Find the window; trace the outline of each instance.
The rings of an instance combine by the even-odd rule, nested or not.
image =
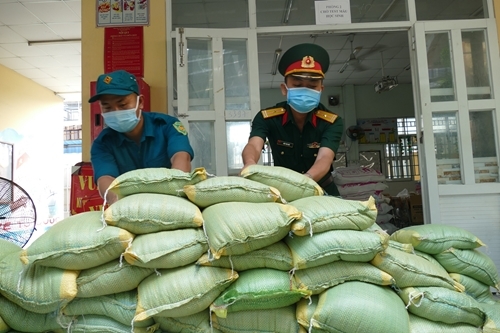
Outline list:
[[[415,118],[398,118],[397,120],[398,134],[397,143],[391,143],[385,144],[384,150],[386,169],[386,178],[392,180],[420,180],[420,174],[418,160],[418,148],[416,130],[416,123]]]

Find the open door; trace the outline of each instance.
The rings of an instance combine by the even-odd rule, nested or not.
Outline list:
[[[490,246],[485,250],[500,268],[500,225],[497,220],[500,213],[499,154],[499,132],[500,128],[499,99],[500,94],[498,45],[496,27],[493,20],[481,20],[417,22],[412,29],[415,39],[417,73],[414,78],[419,137],[421,156],[420,165],[424,166],[422,190],[426,223],[438,223],[459,226],[473,233]]]
[[[176,116],[182,120],[188,131],[190,140],[194,150],[195,157],[192,163],[193,167],[205,167],[209,173],[220,176],[229,175],[237,175],[243,166],[241,153],[249,137],[251,120],[260,108],[256,31],[251,29],[191,29],[177,28],[175,38],[176,44],[177,100]]]

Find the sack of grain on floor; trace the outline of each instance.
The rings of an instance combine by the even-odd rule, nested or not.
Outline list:
[[[20,246],[12,242],[2,238],[0,238],[0,260],[1,260],[6,256],[10,254],[15,252],[19,253],[22,249]]]
[[[19,306],[29,311],[43,314],[57,311],[61,305],[64,305],[76,297],[77,291],[77,286],[76,282],[79,272],[75,271],[37,265],[33,264],[23,265],[19,259],[19,253],[12,253],[5,257],[0,262],[0,293],[5,297]]]
[[[60,316],[56,311],[44,314],[36,313],[27,310],[19,306],[0,295],[0,316],[6,324],[6,325],[12,329],[5,332],[9,332],[16,330],[22,332],[38,333],[55,331],[66,332],[66,329],[61,329],[61,326],[67,327],[71,321],[71,318]]]
[[[459,249],[474,249],[485,245],[481,240],[471,233],[463,229],[453,226],[437,224],[427,224],[425,225],[411,226],[398,230],[391,235],[391,239],[399,242],[412,244],[416,250],[429,254],[438,254],[452,247]]]
[[[136,289],[141,281],[154,272],[153,268],[145,268],[131,265],[125,261],[122,261],[117,259],[96,267],[81,271],[76,281],[77,287],[77,297],[81,298],[94,297],[124,292]]]
[[[156,269],[159,268],[173,268],[187,265],[196,261],[208,250],[208,246],[206,236],[201,228],[188,228],[168,231],[164,231],[136,236],[124,253],[124,257],[127,262],[132,265]]]
[[[311,298],[305,299],[306,298],[299,300],[296,304],[296,319],[300,326],[309,331],[310,326],[310,321],[316,309],[320,297],[316,294],[309,297]]]
[[[255,268],[270,268],[285,271],[290,271],[293,267],[292,256],[289,248],[282,240],[260,249],[255,250],[241,255],[222,256],[218,259],[214,259],[208,254],[204,254],[198,259],[196,263],[203,266],[220,267],[231,269],[239,272]]]
[[[312,196],[322,196],[324,193],[323,189],[312,179],[290,169],[277,166],[265,166],[256,164],[248,166],[241,171],[241,176],[267,185],[277,189],[285,200],[289,202],[302,198]]]
[[[410,332],[413,333],[471,333],[481,333],[484,331],[482,329],[469,324],[461,323],[450,324],[429,320],[410,313],[409,315],[410,321]]]
[[[320,294],[317,306],[310,320],[310,326],[312,326],[312,330],[318,329],[322,332],[353,332],[353,327],[356,332],[388,332],[409,333],[409,317],[404,304],[394,291],[390,287],[386,287],[358,281],[349,281],[328,289]]]
[[[272,202],[281,202],[281,194],[276,188],[263,184],[259,182],[244,178],[235,176],[223,176],[221,177],[214,177],[200,182],[194,185],[186,185],[183,189],[188,199],[199,207],[204,208],[218,203],[227,202],[251,202],[255,203]]]
[[[138,327],[130,325],[131,324],[126,325],[119,322],[107,316],[99,315],[85,315],[83,316],[78,316],[75,318],[73,320],[70,327],[70,332],[93,333],[111,332],[114,333],[152,333],[157,331],[159,324],[153,324],[148,327]]]
[[[464,286],[466,293],[471,296],[479,302],[482,303],[495,303],[496,301],[493,296],[491,292],[490,286],[487,285],[468,276],[456,273],[449,273],[449,276],[456,281]]]
[[[107,208],[104,212],[104,221],[109,225],[118,227],[129,231],[134,234],[144,234],[176,229],[201,227],[203,223],[203,218],[200,209],[194,204],[185,198],[169,195],[153,193],[140,193],[127,196]]]
[[[500,290],[498,271],[493,261],[490,257],[476,249],[472,250],[464,250],[452,248],[433,256],[449,273],[457,273],[468,276],[487,285]]]
[[[220,294],[220,295],[210,306],[211,311],[215,313],[218,317],[225,318],[231,313],[240,311],[272,309],[286,307],[294,304],[302,298],[310,296],[311,292],[305,289],[299,289],[296,285],[294,278],[287,272],[266,268],[256,268],[239,273],[239,278]]]
[[[212,323],[213,327],[225,333],[253,333],[257,332],[262,333],[305,333],[305,332],[298,323],[295,316],[295,305],[290,306],[264,310],[251,310],[228,313],[227,317],[225,318],[218,317],[216,314],[212,314]]]
[[[319,294],[329,288],[348,281],[360,281],[380,285],[395,285],[395,281],[392,276],[369,263],[361,262],[336,261],[323,265],[310,268],[295,270],[294,275],[299,289],[310,290],[313,295]]]
[[[131,242],[134,236],[132,233],[118,227],[110,226],[103,228],[101,220],[101,212],[86,212],[68,217],[55,224],[26,248],[21,251],[20,258],[24,264],[33,263],[40,265],[72,270],[81,270],[95,267],[108,262],[119,257]]]
[[[281,240],[290,232],[290,224],[296,219],[301,217],[301,213],[294,206],[277,203],[265,203],[227,202],[213,205],[203,209],[204,227],[208,240],[209,247],[215,259],[219,259],[222,256],[239,255],[268,246]]]
[[[238,278],[238,274],[234,271],[222,268],[199,266],[193,264],[172,269],[164,269],[158,270],[158,274],[154,274],[148,277],[141,282],[138,287],[138,303],[134,320],[137,321],[144,321],[154,316],[171,317],[182,317],[194,314],[208,308],[213,301],[219,296],[222,291]]]
[[[153,316],[154,321],[159,324],[159,327],[162,331],[172,333],[206,333],[222,333],[217,329],[211,327],[210,313],[210,309],[206,309],[199,312],[188,316],[175,318],[171,317],[165,317]]]
[[[206,169],[202,168],[196,168],[192,171],[188,173],[177,169],[161,168],[147,168],[139,169],[127,172],[115,178],[108,188],[109,191],[115,194],[120,198],[133,194],[142,193],[155,193],[186,197],[182,190],[184,186],[195,184],[203,180],[207,179],[207,174]]]
[[[392,247],[388,247],[385,251],[376,255],[371,264],[391,275],[395,280],[397,287],[402,288],[408,287],[427,286],[443,287],[462,292],[466,289],[450,277],[445,269],[439,265],[435,265],[428,261],[416,255],[402,251]]]
[[[398,294],[407,306],[408,312],[429,320],[451,324],[462,323],[478,327],[482,327],[486,320],[486,316],[479,303],[473,298],[465,293],[454,291],[447,288],[439,287],[407,287],[400,290]]]
[[[376,254],[385,250],[388,244],[388,235],[380,232],[347,230],[332,230],[305,237],[298,236],[292,237],[286,237],[285,241],[291,250],[295,270],[314,267],[340,260],[359,262],[368,262],[372,260]]]
[[[85,317],[89,315],[99,315],[108,317],[124,325],[131,326],[137,305],[137,290],[130,290],[132,291],[123,292],[104,296],[100,296],[88,298],[76,298],[64,306],[62,308],[61,312],[66,316],[81,316]],[[155,322],[152,318],[151,319],[137,323],[133,323],[134,328],[142,328],[154,326]]]
[[[486,314],[486,319],[485,323],[483,327],[483,333],[500,333],[500,301],[495,301],[497,302],[480,303],[481,308]]]
[[[367,202],[354,201],[350,201],[330,196],[315,196],[298,199],[289,204],[293,206],[302,212],[302,217],[292,223],[291,230],[295,235],[302,236],[333,230],[364,230],[373,225],[377,214],[375,203],[375,198],[370,198]]]

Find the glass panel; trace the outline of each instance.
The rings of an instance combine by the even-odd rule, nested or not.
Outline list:
[[[449,0],[445,1],[441,0],[438,1],[434,0],[417,0],[415,2],[418,20],[443,20],[466,19],[488,18],[487,9],[483,6],[486,2],[483,0]]]
[[[13,145],[8,143],[0,142],[0,177],[7,178],[5,179],[13,180]]]
[[[223,40],[223,46],[224,52],[223,56],[224,68],[225,100],[225,110],[250,110],[250,104],[249,81],[248,71],[247,48],[247,40]]]
[[[203,167],[211,174],[216,174],[215,145],[214,123],[211,121],[189,121],[189,140],[194,151],[194,158],[192,161],[192,169],[199,167]]]
[[[438,182],[440,184],[462,184],[460,153],[458,129],[458,118],[456,112],[451,112],[447,113],[437,113],[433,114],[433,128],[435,148]]]
[[[447,101],[451,101],[455,100],[454,77],[451,62],[450,38],[448,33],[431,33],[426,34],[427,54],[429,77],[429,84],[431,91],[431,102]]]
[[[205,0],[172,0],[172,23],[173,29],[180,27],[189,28],[244,28],[249,27],[248,0],[213,0],[209,1]]]
[[[188,66],[188,85],[189,107],[189,111],[199,111],[214,110],[213,99],[213,57],[212,53],[211,40],[188,39],[187,41],[188,52],[187,50]]]
[[[316,25],[315,6],[315,1],[291,0],[256,0],[257,14],[257,26],[261,27],[268,26],[297,25]],[[351,18],[352,23],[372,22],[403,21],[408,20],[407,1],[379,0],[375,1],[371,0],[350,0]]]
[[[494,122],[493,113],[490,111],[483,111],[479,112],[470,112],[470,122],[472,145],[474,164],[475,179],[476,183],[499,182],[499,173],[496,144],[494,126]]]
[[[462,31],[462,41],[464,61],[466,76],[466,81],[468,96],[468,100],[481,99],[487,99],[491,98],[491,90],[488,58],[487,53],[487,48],[484,30],[479,30],[475,31]]]
[[[177,82],[177,58],[176,54],[177,50],[177,41],[174,37],[172,40],[172,52],[173,66],[172,71],[173,69],[173,100],[177,100],[178,99]]]
[[[228,175],[238,175],[243,166],[242,153],[243,149],[248,141],[249,136],[251,127],[251,123],[249,121],[245,122],[227,122],[226,125],[227,140],[228,162]]]

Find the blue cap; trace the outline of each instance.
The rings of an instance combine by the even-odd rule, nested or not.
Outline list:
[[[139,87],[135,76],[132,74],[124,70],[118,70],[116,71],[100,75],[97,80],[96,87],[96,94],[89,99],[88,102],[91,103],[99,100],[101,96],[106,94],[113,95],[125,96],[134,93],[139,95]]]

